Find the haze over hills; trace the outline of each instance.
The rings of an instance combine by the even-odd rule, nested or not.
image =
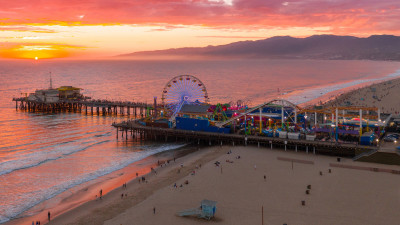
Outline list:
[[[247,41],[235,42],[230,44],[215,46],[184,48],[150,51],[137,52],[121,55],[117,57],[154,58],[166,58],[170,57],[179,58],[186,58],[190,57],[199,58],[272,58],[301,59],[326,59],[349,60],[393,60],[400,61],[400,37],[391,35],[374,35],[367,38],[362,38],[351,36],[319,35],[316,35],[305,38],[295,38],[288,36],[279,36],[257,41]]]

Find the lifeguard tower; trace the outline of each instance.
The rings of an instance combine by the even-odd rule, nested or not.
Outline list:
[[[216,201],[213,201],[204,199],[204,200],[201,201],[201,206],[198,208],[197,208],[186,210],[179,212],[178,213],[179,216],[196,216],[199,218],[203,218],[209,220],[214,217],[216,210]]]

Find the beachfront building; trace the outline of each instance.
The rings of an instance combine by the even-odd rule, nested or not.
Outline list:
[[[179,112],[178,111],[177,116],[181,117],[196,118],[209,118],[209,115],[210,117],[212,113],[207,110],[211,107],[210,106],[209,104],[183,104]]]
[[[58,88],[57,89],[59,93],[59,98],[62,99],[80,99],[84,96],[79,92],[83,89],[71,86],[62,86]]]
[[[73,100],[77,100],[82,99],[84,98],[82,94],[80,92],[81,88],[79,88],[71,86],[61,86],[61,87],[54,89],[53,88],[37,90],[34,93],[30,93],[27,98],[29,101],[33,101],[43,103],[56,103],[60,101],[58,100],[66,100],[68,99]]]
[[[56,89],[43,89],[41,90],[36,90],[35,93],[30,93],[28,97],[29,102],[30,101],[33,101],[45,103],[55,103],[59,101],[59,91]]]

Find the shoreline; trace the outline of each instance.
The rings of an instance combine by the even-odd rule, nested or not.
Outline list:
[[[141,160],[134,162],[123,168],[112,172],[106,175],[87,182],[83,183],[65,191],[53,197],[42,202],[23,212],[16,218],[1,224],[8,225],[29,224],[33,221],[40,221],[44,224],[42,221],[47,221],[47,211],[52,211],[52,216],[58,216],[96,199],[95,197],[101,188],[103,191],[103,196],[121,187],[123,183],[127,183],[136,179],[136,172],[141,176],[146,176],[151,172],[151,168],[157,166],[157,161],[164,161],[169,160],[175,157],[183,157],[196,151],[193,146],[189,145],[169,151],[159,153],[147,157]]]
[[[351,106],[376,107],[380,109],[381,113],[396,114],[400,114],[400,107],[399,105],[400,101],[397,94],[400,92],[400,78],[392,78],[377,83],[373,83],[369,85],[360,87],[338,94],[331,96],[331,98],[324,102],[322,106],[324,107]]]
[[[174,163],[173,158],[168,165],[162,167],[155,164],[154,170],[156,173],[152,171],[143,175],[145,177],[146,181],[137,182],[141,179],[135,178],[127,182],[127,187],[125,190],[123,187],[119,186],[103,195],[103,199],[92,200],[78,206],[63,213],[58,215],[47,224],[97,224],[101,221],[103,222],[121,213],[127,208],[131,207],[140,203],[150,196],[156,191],[163,187],[167,186],[177,178],[185,177],[195,169],[195,165],[208,162],[216,157],[226,153],[225,148],[217,147],[211,147],[197,150],[177,159]],[[44,221],[47,221],[47,214],[45,214]],[[124,195],[121,199],[121,191]],[[184,166],[180,167],[182,163]],[[113,209],[111,210],[104,210],[106,209]]]
[[[392,81],[396,81],[400,79],[400,69],[393,73],[378,77],[368,79],[364,82],[357,83],[353,85],[347,86],[347,84],[358,81],[359,80],[355,80],[342,83],[336,83],[332,85],[328,85],[321,87],[317,87],[303,90],[299,91],[300,95],[311,91],[318,92],[322,91],[321,94],[323,95],[317,95],[313,98],[304,102],[299,102],[298,105],[303,107],[307,107],[315,105],[325,104],[332,101],[341,96],[363,89],[382,84],[388,82]],[[290,101],[297,92],[295,91],[289,94],[286,98]],[[334,89],[323,94],[322,93],[324,88],[332,88]],[[342,85],[342,88],[335,89],[335,86],[339,86]]]

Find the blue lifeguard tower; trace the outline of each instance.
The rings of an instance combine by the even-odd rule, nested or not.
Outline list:
[[[180,216],[196,216],[199,218],[203,218],[209,220],[214,217],[216,210],[216,201],[213,201],[205,199],[201,201],[201,204],[199,208],[196,208],[182,211],[177,214]]]

